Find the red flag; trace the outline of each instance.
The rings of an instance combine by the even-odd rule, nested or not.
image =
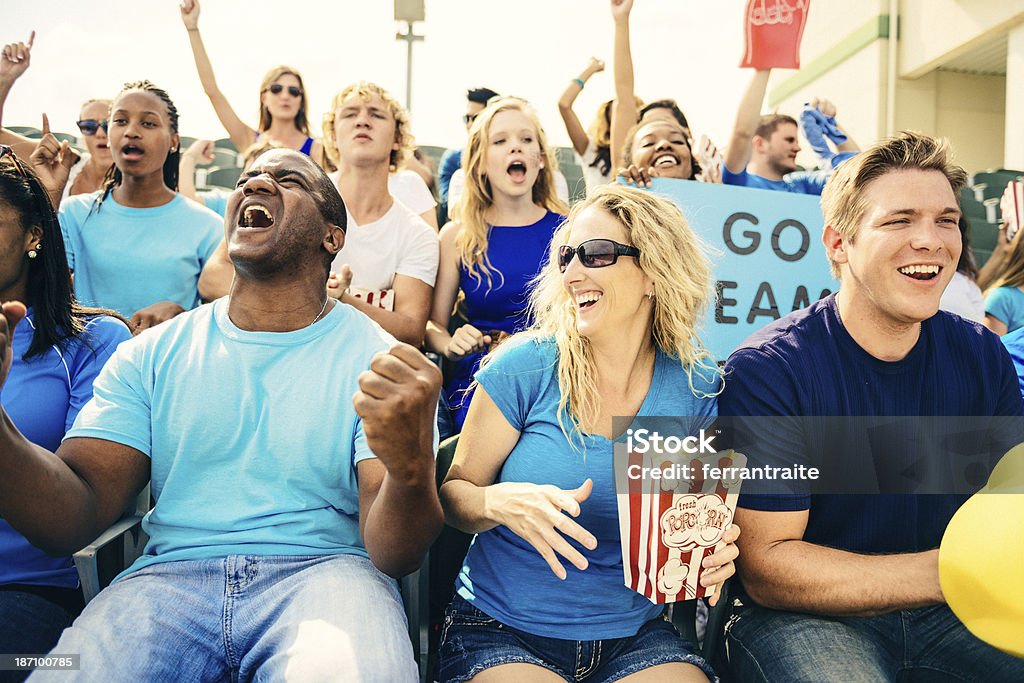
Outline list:
[[[745,11],[745,51],[740,67],[745,68],[763,69],[774,68],[798,69],[800,65],[799,54],[801,41],[809,7],[810,0],[748,0]]]

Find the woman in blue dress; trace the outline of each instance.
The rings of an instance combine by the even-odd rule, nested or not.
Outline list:
[[[568,211],[556,195],[553,172],[558,165],[534,111],[527,102],[508,96],[491,102],[474,121],[463,157],[467,187],[453,211],[454,220],[440,232],[440,261],[425,341],[427,348],[454,362],[454,370],[444,392],[457,426],[461,428],[469,403],[469,388],[482,355],[505,335],[524,329],[527,325],[528,288],[545,260],[550,239]],[[460,292],[463,298],[460,310],[469,322],[449,334],[449,323]]]

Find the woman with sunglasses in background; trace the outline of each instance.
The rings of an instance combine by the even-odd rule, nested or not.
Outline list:
[[[258,130],[251,128],[240,119],[218,86],[198,26],[200,7],[198,0],[184,0],[180,6],[181,17],[188,32],[195,63],[204,89],[220,121],[238,150],[246,150],[261,136],[269,137],[279,145],[302,152],[321,164],[323,160],[322,143],[311,136],[307,115],[307,100],[301,76],[296,70],[286,66],[273,67],[264,77],[260,87],[260,109]]]
[[[722,373],[697,336],[700,318],[714,294],[710,263],[678,207],[654,195],[618,185],[604,185],[577,206],[553,238],[549,256],[530,298],[533,322],[528,331],[512,337],[484,361],[451,468],[439,492],[448,523],[475,536],[456,583],[456,595],[446,613],[440,648],[440,681],[580,680],[585,669],[587,681],[644,680],[704,681],[715,678],[709,666],[662,615],[664,607],[625,586],[612,443],[625,441],[625,424],[613,423],[614,416],[680,416],[692,434],[714,420]],[[737,527],[725,530],[724,547],[704,560],[703,586],[718,585],[735,572]]]
[[[455,366],[444,391],[457,427],[461,427],[469,404],[468,393],[481,357],[496,338],[526,328],[527,286],[539,271],[554,231],[564,219],[565,205],[556,197],[553,170],[558,166],[535,113],[525,101],[510,96],[492,101],[473,122],[462,158],[466,188],[454,210],[455,219],[440,232],[440,259],[425,342],[428,349],[442,355]],[[461,291],[467,323],[449,334],[449,322]]]
[[[36,174],[20,162],[8,146],[0,145],[0,301],[8,302],[5,308],[9,319],[21,319],[13,331],[13,363],[3,389],[3,407],[17,428],[32,442],[54,452],[83,405],[91,398],[93,381],[119,343],[131,336],[125,323],[111,312],[81,307],[72,294],[60,227],[47,193]],[[62,630],[71,623],[83,606],[75,567],[70,557],[53,557],[38,549],[0,518],[0,652],[44,655],[55,645]],[[0,681],[22,680],[29,672],[0,671]]]
[[[200,273],[222,239],[223,221],[217,214],[177,193],[179,154],[178,113],[168,94],[148,81],[128,83],[112,103],[108,136],[114,163],[100,192],[70,197],[60,208],[60,219],[77,296],[83,303],[111,308],[130,320],[136,333],[164,321],[201,303],[197,285]]]
[[[104,178],[112,163],[107,136],[107,121],[111,100],[101,99],[90,99],[82,105],[77,124],[87,151],[83,153],[73,152],[75,157],[68,180],[64,187],[61,204],[68,196],[94,192],[102,187]],[[8,94],[15,81],[28,69],[35,35],[34,31],[27,43],[14,43],[4,46],[0,61],[0,143],[9,144],[21,157],[28,158],[39,141],[14,133],[2,127],[4,105]]]

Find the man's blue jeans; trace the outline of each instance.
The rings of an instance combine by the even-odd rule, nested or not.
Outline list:
[[[108,683],[147,681],[417,681],[417,672],[397,583],[377,570],[367,558],[351,555],[310,557],[231,556],[218,559],[161,563],[133,572],[101,592],[60,639],[53,654],[81,654],[81,672],[36,671],[30,681],[94,681]]]
[[[1024,659],[1018,659],[989,646],[969,633],[946,605],[910,610],[904,610],[873,617],[826,617],[771,610],[757,606],[738,607],[727,631],[727,645],[730,668],[737,681],[807,682],[840,681],[844,683],[875,683],[887,681],[981,681],[985,683],[1024,682]]]

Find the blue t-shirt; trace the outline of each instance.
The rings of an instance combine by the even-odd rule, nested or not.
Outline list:
[[[1009,354],[1016,370],[1021,390],[1022,396],[1024,396],[1024,327],[1013,332],[1008,333],[1000,338]]]
[[[389,349],[395,340],[367,317],[349,306],[335,305],[323,319],[298,331],[282,333],[243,331],[227,317],[228,296],[144,332],[121,346],[96,381],[94,399],[84,407],[66,438],[91,437],[122,443],[150,456],[155,507],[144,518],[143,527],[150,537],[144,553],[128,572],[159,562],[216,558],[232,554],[288,555],[367,554],[359,534],[357,463],[372,456],[350,398],[358,391],[357,375],[368,369],[373,354]]]
[[[1015,286],[1005,286],[989,291],[985,297],[984,305],[985,313],[994,317],[1007,326],[1009,333],[1024,327],[1024,291]]]
[[[35,316],[30,308],[28,315],[16,328],[13,343],[13,363],[5,384],[0,393],[3,406],[13,423],[28,440],[50,451],[55,451],[84,404],[92,397],[94,379],[118,345],[130,337],[130,332],[120,320],[105,316],[95,317],[86,321],[83,333],[66,341],[64,351],[55,346],[27,360],[21,358],[29,348],[35,329]],[[78,585],[78,576],[70,558],[50,556],[29,543],[23,536],[0,518],[0,585],[16,583],[74,588]]]
[[[489,286],[486,278],[474,279],[460,263],[460,288],[464,295],[464,310],[469,323],[485,334],[495,330],[507,333],[514,333],[526,329],[529,323],[527,316],[531,283],[547,259],[550,242],[554,233],[566,218],[549,210],[540,220],[528,226],[490,226],[488,236],[487,253],[491,266],[491,281]],[[468,390],[484,353],[469,355],[456,362],[445,390],[456,423],[461,429],[472,395]]]
[[[878,360],[858,345],[841,323],[834,294],[762,328],[743,343],[727,360],[725,388],[718,401],[722,416],[1020,416],[1023,404],[1011,360],[997,337],[982,326],[941,310],[921,324],[920,338],[905,359],[892,362]],[[810,510],[804,541],[859,553],[905,553],[937,548],[949,520],[967,496],[951,495],[741,495],[739,506],[759,510]],[[807,434],[778,434],[757,444],[767,457],[793,462],[787,454],[803,448],[820,451],[846,448],[841,455],[851,461],[865,457],[856,444],[817,443]]]
[[[816,195],[821,195],[826,182],[831,172],[827,171],[799,171],[787,174],[778,182],[749,172],[745,169],[739,173],[733,173],[723,165],[722,170],[722,184],[742,186],[759,189]]]
[[[205,190],[198,193],[201,200],[206,207],[220,216],[224,217],[226,213],[227,203],[232,191],[215,188],[209,190]]]
[[[74,271],[76,296],[82,304],[112,309],[129,319],[138,310],[160,301],[173,301],[188,310],[201,303],[197,285],[201,270],[223,238],[223,219],[199,204],[179,195],[163,206],[148,208],[121,207],[109,194],[98,211],[95,207],[100,192],[69,197],[61,206],[59,216],[70,268]]]
[[[585,436],[585,450],[571,448],[557,421],[560,392],[557,376],[557,350],[553,340],[527,337],[507,342],[488,365],[477,374],[478,381],[520,436],[501,469],[496,482],[525,482],[554,485],[563,489],[577,488],[588,478],[593,479],[593,490],[575,521],[597,538],[596,550],[588,550],[567,537],[568,542],[586,557],[590,566],[583,572],[562,558],[568,577],[561,581],[529,543],[501,525],[476,536],[457,580],[457,593],[492,617],[515,628],[540,636],[573,640],[593,640],[634,636],[644,622],[658,615],[664,608],[625,586],[613,465],[613,442],[601,436]],[[650,388],[638,414],[642,416],[708,416],[716,414],[715,398],[699,398],[690,390],[688,375],[680,363],[659,351]],[[718,380],[705,378],[695,369],[692,380],[698,392],[715,393]]]

